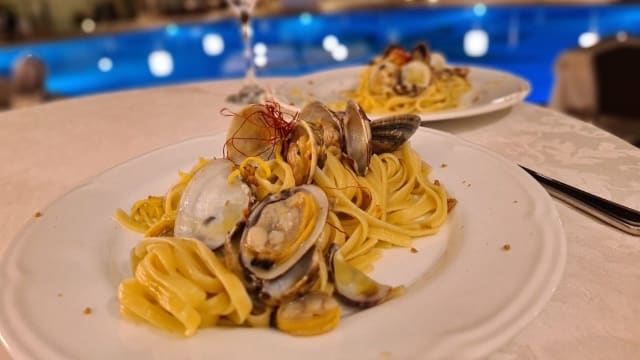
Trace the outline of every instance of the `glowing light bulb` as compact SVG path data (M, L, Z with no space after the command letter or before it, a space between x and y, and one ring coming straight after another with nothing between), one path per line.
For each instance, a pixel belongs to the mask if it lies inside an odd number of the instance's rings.
M164 50L156 50L151 53L148 58L148 64L150 71L153 76L160 77L166 77L172 74L174 68L173 59L172 55L168 52Z
M113 63L111 59L107 57L103 57L99 59L97 64L98 68L101 72L109 72L113 67Z
M258 42L254 45L253 50L254 54L257 56L262 56L266 55L267 51L268 50L266 45L265 44L261 42Z
M339 61L343 61L347 59L348 55L348 49L345 45L339 44L338 46L333 49L331 53L334 60Z
M308 12L304 12L300 14L299 19L300 23L304 25L308 25L312 22L313 18L311 14Z
M485 15L487 11L487 8L485 4L483 3L478 3L473 6L473 11L476 16L481 17Z
M590 47L598 43L599 39L599 35L595 32L591 31L588 31L581 34L578 39L578 43L581 47L586 48Z
M86 18L82 20L81 25L81 29L86 33L90 33L94 32L96 28L96 24L94 20L90 18Z
M323 45L324 50L328 52L332 52L336 47L340 45L338 38L334 35L328 35L326 36L325 36L322 43Z
M467 31L464 35L463 46L465 54L471 57L482 57L487 53L489 44L489 39L488 35L484 30L480 29L475 29Z
M178 26L174 23L171 23L166 26L165 30L168 36L173 36L177 35L179 30Z
M256 55L254 58L254 62L257 67L263 67L267 65L268 60L266 55Z
M224 50L225 46L223 38L220 35L211 33L212 34L206 34L202 39L202 48L206 55L211 56L216 56L221 54Z

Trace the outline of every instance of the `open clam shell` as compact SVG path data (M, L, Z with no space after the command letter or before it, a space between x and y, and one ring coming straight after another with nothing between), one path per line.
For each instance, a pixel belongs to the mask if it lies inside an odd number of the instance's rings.
M299 114L299 120L316 125L320 130L323 144L325 147L329 147L333 146L339 149L341 145L342 135L342 128L340 119L335 112L330 109L324 104L318 101L312 101L302 108Z
M203 242L211 249L216 249L224 244L229 233L233 231L236 226L243 221L253 201L253 197L250 187L238 179L231 183L227 181L233 165L231 161L224 159L214 159L209 162L194 175L182 194L177 212L174 230L175 236L180 237L195 238Z
M291 166L296 185L309 184L312 180L316 166L317 166L321 155L322 143L322 138L318 133L319 131L315 125L304 121L298 121L295 125L287 140L288 145L285 150L285 158L287 163Z
M352 100L348 100L346 106L343 121L343 131L344 129L343 139L344 151L351 163L352 168L360 176L365 176L367 172L372 155L371 140L372 135L370 125L370 120L360 106Z
M416 96L429 87L432 81L433 76L433 72L430 65L420 60L413 60L403 66L400 73L400 80L393 88L396 93L400 95L412 96Z
M329 204L326 194L319 187L312 185L303 185L271 195L255 206L248 218L242 235L240 247L240 258L242 266L254 276L259 279L268 280L277 278L285 273L299 262L302 257L314 246L322 233L327 219Z
M328 261L331 269L331 275L333 279L336 292L343 301L350 305L363 308L371 307L381 303L388 299L391 294L393 289L391 286L379 283L348 263L341 254L337 246L333 246L329 251Z
M268 280L262 280L258 295L258 299L269 306L274 306L286 301L293 299L307 292L313 285L318 278L321 258L315 247L312 247L297 263L286 272L277 278Z
M225 146L226 157L236 164L240 164L246 157L255 156L268 160L274 156L274 148L272 144L272 139L276 136L274 127L267 126L268 122L264 119L267 111L264 105L258 104L252 104L244 108L238 113L234 115L228 128Z
M388 89L392 88L397 82L400 75L400 66L393 63L393 62L384 60L377 64L372 64L372 71L370 72L368 81L369 91L373 94L383 94Z

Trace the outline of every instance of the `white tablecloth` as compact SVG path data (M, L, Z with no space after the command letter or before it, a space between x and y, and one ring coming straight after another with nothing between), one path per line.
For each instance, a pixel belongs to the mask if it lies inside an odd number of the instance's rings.
M106 169L150 150L197 136L221 131L225 124L216 120L223 97L229 90L238 86L239 82L217 82L143 90L70 100L0 114L0 253L33 214L82 181ZM491 359L640 359L640 238L627 235L592 219L561 203L556 202L568 239L568 257L564 276L550 301L533 321L506 346L493 354ZM449 132L483 146L512 160L602 196L635 208L640 208L640 150L592 125L543 108L522 103L509 110L477 117L432 123L432 127ZM8 358L6 350L0 350L0 359Z

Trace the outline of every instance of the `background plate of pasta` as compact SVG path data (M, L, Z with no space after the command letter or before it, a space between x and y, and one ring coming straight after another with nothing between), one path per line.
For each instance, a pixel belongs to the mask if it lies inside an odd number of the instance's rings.
M290 79L274 88L274 97L280 101L296 108L302 108L305 104L316 100L329 104L335 110L342 110L347 100L352 99L360 104L372 118L400 113L409 112L419 115L424 122L455 119L479 115L508 108L524 100L530 91L530 84L525 79L506 72L482 67L472 66L453 68L437 78L433 75L430 85L419 93L415 93L415 86L390 86L391 90L385 91L374 78L375 69L371 65L332 69Z
M480 358L502 345L524 327L547 302L560 279L565 264L565 238L557 212L546 192L519 168L489 151L442 132L419 128L408 143L388 155L373 155L368 174L344 173L332 154L327 152L308 185L292 187L275 198L263 193L264 205L252 207L238 250L247 278L235 272L234 262L225 257L235 249L214 234L232 231L227 219L243 215L235 205L244 201L240 179L250 179L255 187L283 186L299 172L288 173L278 157L263 163L249 156L250 167L225 166L222 149L230 147L227 133L197 138L157 150L114 167L58 199L45 210L46 216L30 222L9 246L0 262L0 335L14 358L79 359L95 358L126 359L243 358L262 357L286 359L465 358ZM276 302L278 271L292 254L281 254L273 261L257 249L264 244L257 227L299 210L300 233L317 238L312 248L325 247L332 256L330 269L315 266L318 252L304 251L294 266L318 274L305 288L316 293L308 303L279 310L286 302ZM188 199L196 198L212 187L223 188L224 206L213 209L218 212L198 222L198 207L190 207ZM334 303L321 295L334 292L347 294L349 284L359 284L364 295L383 294L374 304L370 298ZM402 191L394 188L397 172L408 174L411 204L400 213L396 209ZM398 225L415 209L427 211L414 221L433 220L427 227L405 224L409 235L400 235ZM378 198L384 205L359 215L359 202L369 203ZM305 310L320 311L302 322L294 316ZM389 188L377 188L375 177L382 177ZM335 191L344 191L361 200L349 200ZM331 253L331 244L350 249ZM321 231L314 235L314 222L321 222ZM246 296L259 287L259 298ZM281 200L289 211L274 206ZM368 195L356 194L366 186ZM457 199L455 208L445 200ZM225 173L221 183L215 172ZM259 317L271 308L267 319Z

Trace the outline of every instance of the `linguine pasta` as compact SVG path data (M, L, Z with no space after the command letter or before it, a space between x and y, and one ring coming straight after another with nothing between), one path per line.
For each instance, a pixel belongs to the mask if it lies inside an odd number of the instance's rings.
M462 96L472 88L467 78L468 68L446 67L444 57L436 53L431 53L426 44L420 43L414 47L410 53L401 47L392 45L387 48L382 55L374 59L360 74L357 88L345 92L345 96L359 104L365 112L373 114L418 113L425 113L438 111L458 107ZM336 104L335 108L342 108L345 104Z
M248 320L252 306L251 301L241 281L202 243L194 239L188 239L157 237L149 237L140 242L132 251L131 256L133 278L123 281L119 287L118 297L122 314L132 319L145 321L159 328L188 336L193 335L198 328L213 326L225 319L235 324L242 324Z
M259 327L273 325L292 335L314 335L329 331L339 324L341 310L335 298L340 298L363 309L402 294L403 288L379 284L365 274L371 271L384 249L392 247L411 247L415 239L435 234L444 223L455 200L449 198L443 186L437 181L429 181L431 169L407 142L368 157L365 171L356 172L349 147L346 154L327 140L319 161L313 132L292 135L293 131L271 141L273 157L255 156L238 152L238 163L223 159L202 159L188 172L179 174L179 180L162 196L150 196L134 203L129 212L117 208L113 217L123 226L145 236L131 251L131 278L120 283L118 295L122 316L190 337L200 328L219 325ZM321 131L308 111L305 116L308 120L295 120L290 124L285 123L287 129ZM263 108L255 106L235 118L243 124L260 115Z
M198 240L172 237L175 214L181 193L195 173L207 162L202 158L189 173L181 173L179 181L168 190L166 196L150 196L133 204L130 215L119 208L114 215L119 224L143 234L145 238L131 251L132 277L120 283L118 295L122 316L147 323L156 327L187 336L194 334L197 329L220 324L254 326L268 326L269 315L251 315L252 303L241 281L214 253ZM312 182L324 190L333 203L318 247L326 248L333 244L339 246L341 253L350 264L366 272L372 270L375 260L381 256L383 249L396 246L411 247L414 238L435 234L447 218L448 210L447 193L441 184L428 181L430 168L409 145L405 144L396 152L372 156L369 174L360 178L335 155L329 154L323 168L315 171ZM236 177L246 180L249 176L256 187L259 198L294 186L293 171L281 157L267 161L254 157L248 157L231 173L229 181ZM326 266L321 262L320 276L312 289L329 293L333 291Z
M346 96L357 102L366 111L373 114L406 113L425 113L439 111L454 108L460 104L460 100L463 95L471 89L471 85L466 78L454 73L449 73L437 74L431 85L423 91L416 95L398 95L391 89L386 89L380 92L375 92L371 91L370 79L373 68L370 66L364 69L359 78L359 82L357 88L352 91L346 92Z

